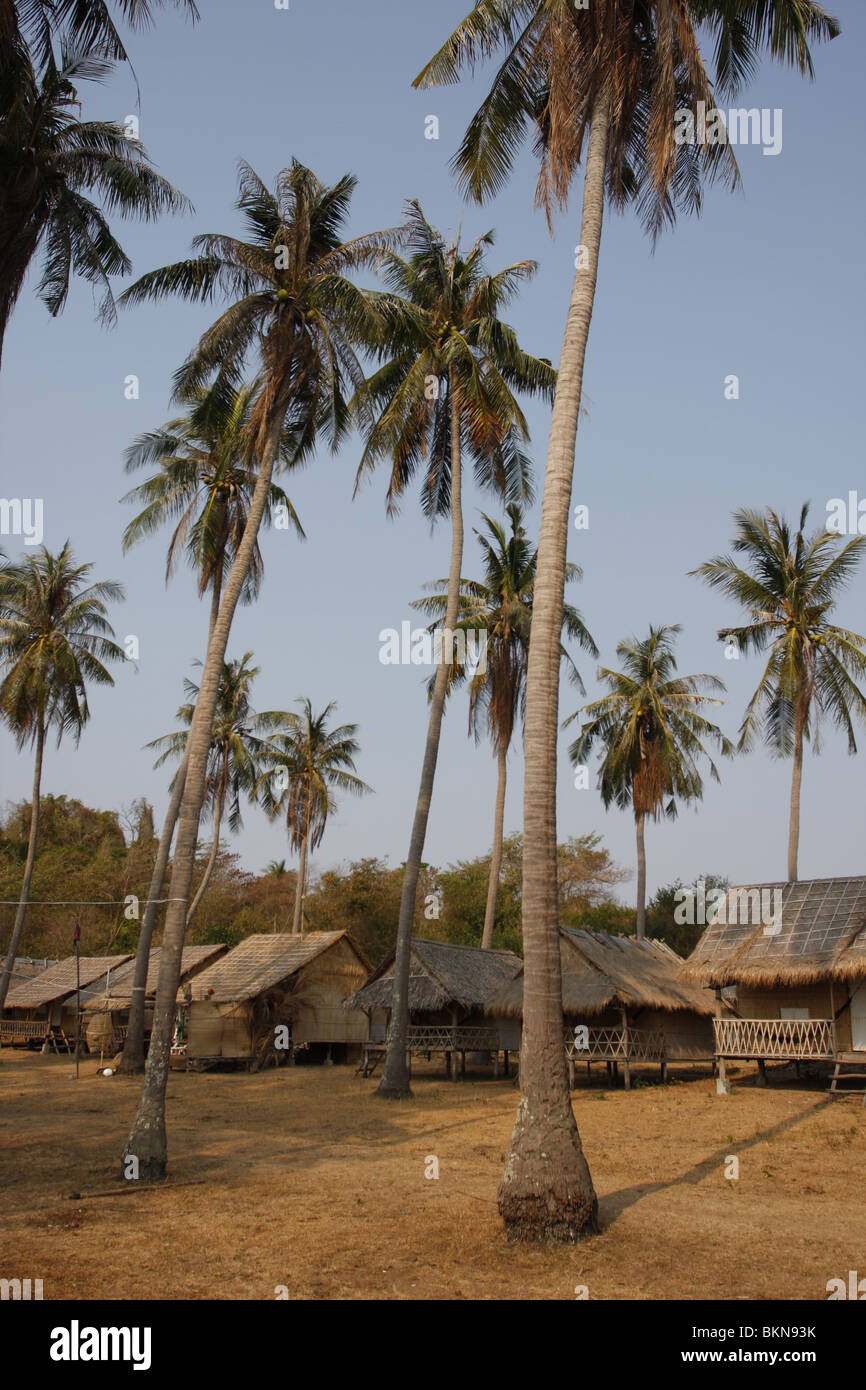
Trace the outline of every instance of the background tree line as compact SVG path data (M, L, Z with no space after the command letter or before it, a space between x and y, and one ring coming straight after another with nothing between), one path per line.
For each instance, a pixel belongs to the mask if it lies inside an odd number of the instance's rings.
M82 924L82 953L134 952L157 850L152 807L143 797L119 811L100 811L66 796L45 795L42 804L42 835L33 875L33 906L20 953L44 959L68 956L76 915ZM405 866L391 867L385 859L371 857L323 870L310 883L305 912L308 931L348 930L376 966L395 944ZM242 868L239 857L221 846L187 938L189 944L224 943L232 947L251 934L289 930L295 903L296 872L275 860L257 875ZM561 924L629 935L634 929L634 906L618 900L613 891L632 874L615 864L598 834L587 833L558 846ZM485 921L490 864L489 854L439 867L424 863L419 879L416 910L417 934L467 945L480 945ZM30 804L24 801L8 806L0 819L0 940L8 939L30 826ZM522 953L521 922L522 836L516 833L504 839L493 947ZM703 930L674 922L678 881L660 888L647 906L648 935L662 939L685 956ZM196 881L204 872L211 848L205 839L197 850ZM139 898L139 918L126 918L123 903L130 894ZM710 887L728 882L708 873L704 877ZM165 913L159 910L155 938L158 945Z

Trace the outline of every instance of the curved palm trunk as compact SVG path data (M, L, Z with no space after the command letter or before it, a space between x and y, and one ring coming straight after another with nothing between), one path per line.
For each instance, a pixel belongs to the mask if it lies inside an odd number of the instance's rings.
M175 780L154 864L137 947L127 1034L118 1071L130 1074L143 1072L145 1063L144 1042L144 1027L146 996L146 985L152 939L166 877L172 841L183 797L189 751L187 744L182 763ZM209 624L208 647L219 611L221 587L218 577L213 584Z
M187 743L189 758L180 814L161 955L150 1047L139 1109L123 1155L122 1173L127 1173L127 1161L135 1158L138 1178L148 1181L164 1177L166 1165L165 1093L186 920L186 907L189 897L219 682L231 625L253 554L268 495L283 421L283 413L271 425L244 532L232 566L211 638Z
M383 1074L376 1094L389 1099L400 1099L410 1095L406 1048L409 1020L408 997L412 931L416 896L438 755L442 719L446 695L449 664L444 650L435 677L420 784L403 882L394 969L394 988L391 1012L389 1042ZM454 394L453 375L449 385L451 413L451 501L452 543L444 630L453 634L456 628L463 552L463 533L459 407Z
M798 876L798 860L801 788L803 765L804 739L804 719L798 714L795 738L790 805L789 836L787 860L787 874L789 883L796 881Z
M597 1227L597 1200L572 1111L564 1049L556 849L556 787L560 645L574 456L582 391L584 359L594 300L603 216L609 116L606 98L597 96L593 108L587 154L580 242L586 249L587 264L576 271L558 372L545 477L527 673L525 742L523 893L524 977L523 1030L520 1063L521 1099L497 1199L509 1238L573 1240Z
M30 826L24 872L9 948L0 979L0 1009L4 1004L9 987L17 953L24 926L36 853L39 823L41 782L45 735L44 723L40 723L37 732Z
M489 949L492 944L502 856L505 800L507 773L507 749L504 745L498 752L498 778L495 811L494 832L484 926L481 945L483 949Z
M186 920L187 927L189 926L209 883L218 856L221 822L225 803L228 768L227 760L225 759L215 814L214 834L210 853L203 876L189 909Z
M156 855L137 947L127 1034L118 1071L131 1074L143 1071L145 1062L144 1045L144 1024L146 997L146 985L152 939L164 886L173 836L183 797L188 757L188 751L176 777Z
M300 855L292 929L292 934L299 934L303 927L303 911L306 886L308 832L304 833L300 849Z
M638 939L644 939L646 932L646 876L645 831L645 814L642 812L635 815L636 831L637 859L637 894L636 917L636 934Z

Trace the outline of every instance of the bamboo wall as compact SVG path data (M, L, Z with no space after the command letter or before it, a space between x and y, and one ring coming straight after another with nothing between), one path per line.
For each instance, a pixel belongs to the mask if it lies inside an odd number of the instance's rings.
M738 1013L745 1019L780 1019L782 1008L808 1008L810 1019L833 1019L834 1011L831 1000L829 983L822 982L794 987L765 988L761 989L739 985L734 1003ZM850 1009L845 1008L836 1022L836 1036L838 1049L844 1051L851 1049ZM837 1014L849 997L847 984L843 981L834 983L833 998Z

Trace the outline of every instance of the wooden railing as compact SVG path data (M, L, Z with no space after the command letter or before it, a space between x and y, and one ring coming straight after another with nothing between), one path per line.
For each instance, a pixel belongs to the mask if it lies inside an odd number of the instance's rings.
M499 1034L497 1029L477 1026L413 1025L408 1028L407 1037L407 1047L413 1051L462 1051L499 1049Z
M664 1059L664 1034L659 1031L629 1029L627 1034L620 1028L588 1029L587 1047L578 1046L574 1030L566 1031L564 1039L567 1059L574 1061L586 1061L603 1060L660 1061Z
M825 1060L834 1058L837 1051L834 1021L826 1019L714 1019L716 1055L727 1058L796 1060L801 1059Z
M48 1021L1 1019L0 1024L0 1041L13 1043L17 1041L43 1040L48 1036L49 1026Z

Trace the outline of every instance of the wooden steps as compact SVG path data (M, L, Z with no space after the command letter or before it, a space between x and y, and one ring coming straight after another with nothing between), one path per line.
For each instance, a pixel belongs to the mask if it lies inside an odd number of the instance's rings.
M829 1093L832 1095L849 1093L862 1095L861 1105L866 1108L866 1056L862 1053L841 1053L837 1055ZM839 1084L847 1082L855 1084Z

